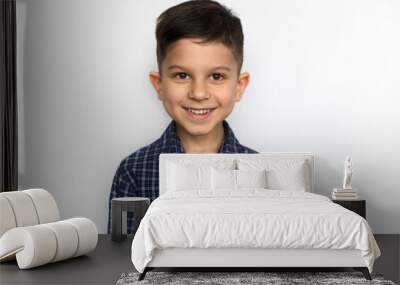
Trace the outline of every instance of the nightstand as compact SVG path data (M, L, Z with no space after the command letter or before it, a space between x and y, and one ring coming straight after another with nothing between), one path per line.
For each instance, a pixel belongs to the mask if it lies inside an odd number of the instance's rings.
M123 241L127 239L127 212L133 212L135 221L134 230L136 232L141 220L144 216L150 204L150 199L143 197L121 197L117 198L113 198L111 202L112 206L112 222L111 237L112 241L118 242Z
M354 200L332 200L333 202L338 204L344 207L345 208L350 210L356 213L366 219L366 200L358 199Z

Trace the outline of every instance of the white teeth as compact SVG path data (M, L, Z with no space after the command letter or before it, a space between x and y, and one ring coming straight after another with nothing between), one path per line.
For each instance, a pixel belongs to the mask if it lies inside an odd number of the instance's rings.
M206 109L198 110L192 109L188 109L189 111L195 114L200 115L205 114L209 112L210 112L211 109Z

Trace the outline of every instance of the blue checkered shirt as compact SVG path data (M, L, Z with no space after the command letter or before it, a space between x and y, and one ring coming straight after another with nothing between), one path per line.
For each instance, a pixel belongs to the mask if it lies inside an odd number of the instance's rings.
M109 197L109 208L108 233L111 233L111 200L116 197L145 197L149 198L151 202L159 196L159 157L160 153L185 153L180 140L176 133L176 122L172 120L160 138L148 145L141 148L122 160L115 174L112 184L111 191ZM223 119L224 135L224 139L218 153L258 153L258 152L240 144L236 138L227 121ZM127 234L133 233L134 221L133 212L127 212Z

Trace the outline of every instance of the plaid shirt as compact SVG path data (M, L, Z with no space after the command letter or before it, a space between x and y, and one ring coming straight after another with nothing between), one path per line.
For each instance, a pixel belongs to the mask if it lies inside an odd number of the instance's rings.
M176 131L176 122L172 120L160 138L148 145L141 148L121 161L113 180L111 191L109 197L109 208L108 233L111 233L111 200L116 197L145 197L149 198L151 202L159 196L159 153L185 153L180 140L177 136ZM224 134L224 141L217 153L258 153L258 152L240 144L236 138L227 121L223 120ZM134 220L132 212L127 212L127 234L133 233Z

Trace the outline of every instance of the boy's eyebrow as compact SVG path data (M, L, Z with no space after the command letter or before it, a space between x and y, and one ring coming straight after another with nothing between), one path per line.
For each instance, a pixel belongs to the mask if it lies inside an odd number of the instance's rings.
M172 65L168 67L168 70L174 69L175 68L187 70L189 68L183 67L185 66L176 65ZM218 66L213 68L212 69L212 70L223 69L228 71L232 71L230 70L232 69L226 66Z

